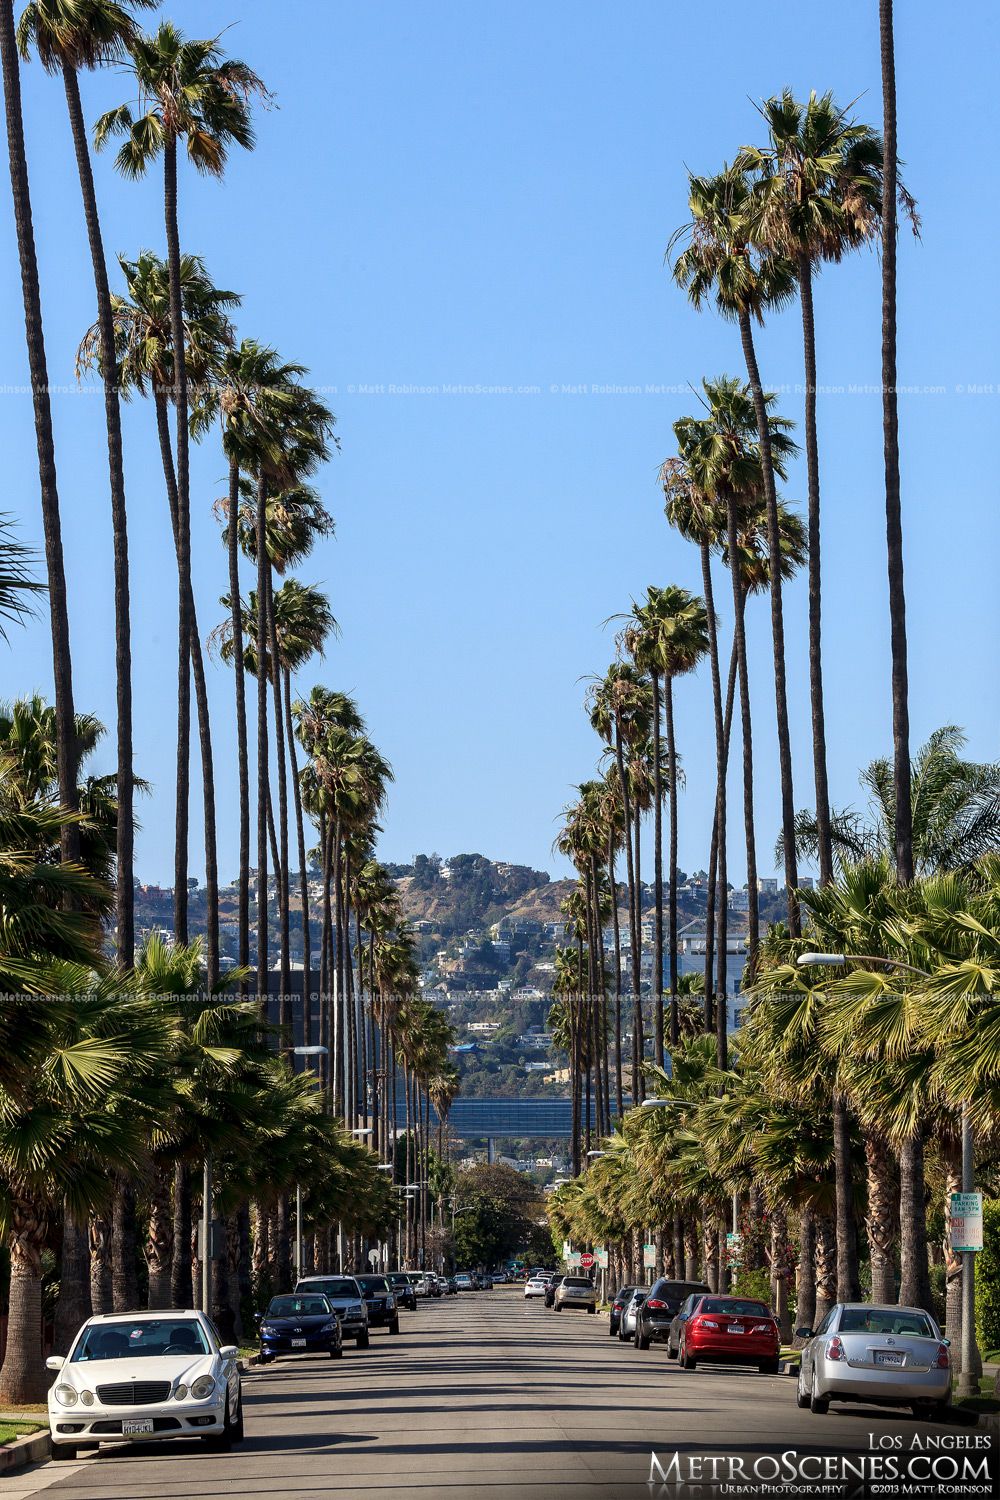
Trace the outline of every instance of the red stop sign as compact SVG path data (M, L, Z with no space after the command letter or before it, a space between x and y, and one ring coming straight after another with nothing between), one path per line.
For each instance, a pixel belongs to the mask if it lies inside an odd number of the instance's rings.
M586 1269L588 1269L592 1267L594 1263L594 1257L592 1253L588 1252L583 1252L581 1255L581 1266Z

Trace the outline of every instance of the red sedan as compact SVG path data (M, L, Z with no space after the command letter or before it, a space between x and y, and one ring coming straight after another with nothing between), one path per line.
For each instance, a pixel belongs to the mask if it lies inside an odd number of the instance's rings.
M778 1374L778 1356L780 1344L778 1323L768 1307L762 1302L731 1296L704 1295L696 1304L682 1326L679 1343L679 1364L684 1369L693 1370L700 1360L732 1364L755 1364L761 1373Z

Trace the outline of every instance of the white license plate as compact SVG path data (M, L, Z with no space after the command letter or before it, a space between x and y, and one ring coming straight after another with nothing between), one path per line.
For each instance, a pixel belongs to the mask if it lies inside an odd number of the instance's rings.
M901 1352L879 1351L874 1351L874 1362L877 1366L900 1367L904 1365L904 1356Z
M151 1434L154 1432L154 1424L152 1419L137 1419L133 1420L122 1420L122 1434L131 1436Z
M742 1325L729 1325L726 1331L730 1334L737 1334L742 1335L746 1331Z
M307 1340L304 1338L291 1338L291 1348L305 1348L307 1344Z

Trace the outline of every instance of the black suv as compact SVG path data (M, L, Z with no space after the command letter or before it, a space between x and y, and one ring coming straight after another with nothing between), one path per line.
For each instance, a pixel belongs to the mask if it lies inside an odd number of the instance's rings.
M671 1324L682 1304L692 1293L709 1293L711 1289L702 1283L661 1278L652 1287L637 1313L634 1340L636 1349L647 1350L652 1341L667 1342Z
M384 1275L356 1274L354 1278L360 1287L367 1308L369 1327L387 1326L391 1334L398 1334L400 1330L398 1308L389 1283Z
M406 1308L411 1311L416 1311L416 1294L408 1273L396 1271L386 1272L386 1278L391 1288L397 1304Z

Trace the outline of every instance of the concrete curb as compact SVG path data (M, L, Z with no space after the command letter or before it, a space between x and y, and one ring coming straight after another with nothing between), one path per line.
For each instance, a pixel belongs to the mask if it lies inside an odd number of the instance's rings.
M0 1473L7 1473L25 1467L29 1464L46 1461L51 1457L52 1444L47 1430L17 1438L12 1444L0 1448Z

